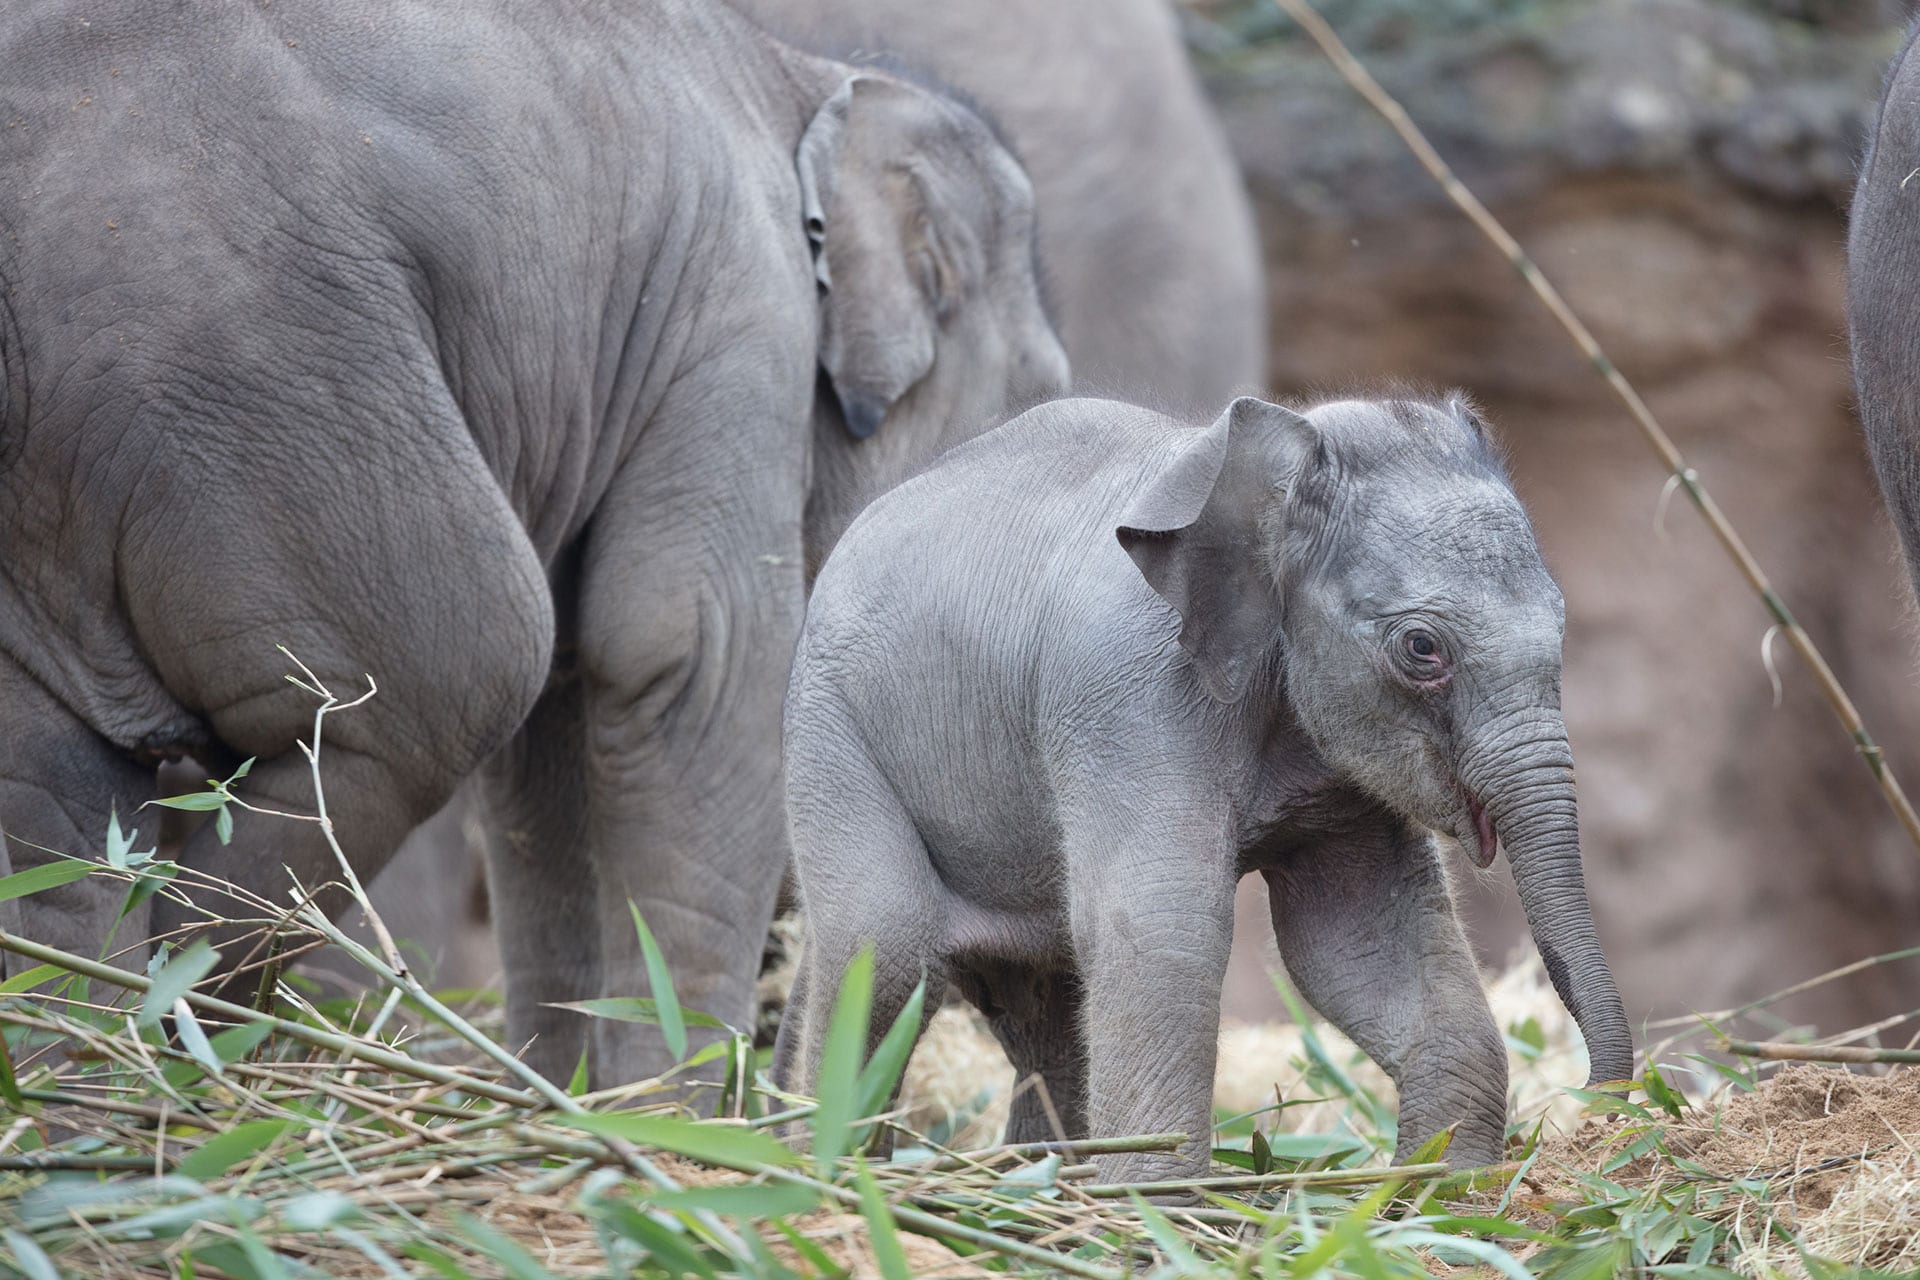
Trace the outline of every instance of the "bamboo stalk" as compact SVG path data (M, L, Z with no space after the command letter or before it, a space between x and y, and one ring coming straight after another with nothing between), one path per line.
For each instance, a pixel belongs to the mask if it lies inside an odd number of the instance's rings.
M1795 618L1749 548L1634 387L1616 367L1591 332L1509 232L1462 182L1400 105L1349 50L1307 0L1274 0L1310 37L1357 93L1387 121L1429 175L1512 265L1618 397L1671 477L1686 493L1719 543L1804 663L1879 786L1883 796L1920 857L1920 819L1853 702L1816 645Z
M399 1054L359 1039L324 1031L191 990L183 997L194 1007L231 1021L265 1023L289 1038L320 1048L349 1055L395 1073L455 1087L471 1093L524 1108L539 1109L545 1104L541 1098ZM149 978L33 942L0 929L0 948L42 963L53 964L83 976L143 994L151 988Z
M886 1166L889 1172L916 1174L987 1166L1009 1158L1036 1159L1054 1154L1071 1155L1174 1151L1188 1139L1186 1134L1164 1133L1115 1138L1101 1138L1073 1141L1049 1141L993 1146L969 1152L946 1155L927 1161Z
M1920 1064L1920 1049L1875 1048L1845 1045L1806 1045L1778 1042L1751 1042L1734 1040L1727 1043L1728 1050L1736 1054L1765 1060L1840 1063Z
M1786 998L1878 965L1920 956L1920 945L1861 959L1737 1006L1708 1013L1693 1013L1649 1022L1645 1025L1652 1030L1697 1025L1700 1021L1719 1022L1738 1017Z
M46 1171L153 1171L156 1162L150 1157L58 1152L35 1153L0 1156L0 1171L17 1172Z
M1451 1173L1451 1167L1442 1161L1366 1170L1325 1170L1291 1173L1205 1177L1127 1184L1097 1184L1078 1188L1085 1195L1097 1198L1127 1198L1135 1194L1149 1196L1194 1191L1199 1192L1252 1191L1307 1186L1364 1186L1399 1180L1436 1178Z

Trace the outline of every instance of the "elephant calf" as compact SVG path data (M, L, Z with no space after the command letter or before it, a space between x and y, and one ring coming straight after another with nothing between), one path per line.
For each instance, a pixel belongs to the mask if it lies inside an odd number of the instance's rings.
M1165 1131L1193 1135L1178 1154L1112 1156L1103 1173L1128 1179L1204 1172L1220 991L1239 876L1263 874L1285 965L1307 1000L1386 1069L1401 1090L1400 1156L1451 1124L1456 1163L1494 1162L1504 1147L1506 1056L1450 898L1432 830L1452 834L1483 868L1503 842L1552 983L1585 1034L1596 1082L1632 1074L1631 1032L1595 932L1581 877L1572 760L1558 702L1563 603L1480 422L1460 398L1325 402L1302 413L1244 397L1204 430L1125 404L1083 399L1049 403L959 449L861 514L818 578L788 693L788 813L810 941L776 1057L776 1074L799 1086L814 1068L840 971L865 942L877 946L873 1033L883 1032L924 973L934 1008L949 982L983 1011L1019 1072L1039 1074L1070 1136ZM1044 1106L1030 1094L1015 1105L1010 1140L1050 1137Z

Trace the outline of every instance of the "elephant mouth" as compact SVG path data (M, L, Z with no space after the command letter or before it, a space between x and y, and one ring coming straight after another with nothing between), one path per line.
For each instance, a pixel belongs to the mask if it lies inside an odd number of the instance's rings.
M1456 838L1475 866L1483 870L1491 866L1495 858L1498 846L1498 833L1493 820L1479 801L1471 795L1465 795L1466 811L1461 827L1471 828L1472 838L1464 830L1456 831Z

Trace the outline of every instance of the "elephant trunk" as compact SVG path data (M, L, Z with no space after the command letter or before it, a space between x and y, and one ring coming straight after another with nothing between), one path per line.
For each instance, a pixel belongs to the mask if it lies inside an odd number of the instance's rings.
M1583 1033L1590 1056L1590 1084L1632 1078L1634 1063L1632 1036L1625 1011L1599 942L1583 880L1572 756L1562 720L1556 712L1543 715L1536 709L1525 716L1509 720L1479 740L1497 745L1462 765L1462 782L1484 807L1507 854L1530 930L1555 990Z

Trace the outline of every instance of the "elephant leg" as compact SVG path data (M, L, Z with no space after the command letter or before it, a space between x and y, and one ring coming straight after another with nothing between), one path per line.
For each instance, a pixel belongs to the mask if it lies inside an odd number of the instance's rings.
M946 925L946 895L917 830L892 789L862 748L859 734L840 717L830 695L797 684L788 727L788 811L807 936L800 973L780 1034L787 1066L782 1085L805 1092L814 1084L846 968L865 947L873 947L874 974L865 1051L870 1055L906 1007L916 986L926 984L918 1037L944 999L949 974L941 949ZM891 1134L883 1130L875 1149L890 1152Z
M593 863L603 993L617 997L649 994L633 913L638 910L666 960L680 1004L746 1033L752 1029L757 976L787 855L780 758L781 711L786 678L803 610L801 530L805 441L796 433L787 459L767 433L714 428L709 438L673 457L636 450L603 501L582 560L580 658L585 687L588 800L587 846ZM658 1026L601 1020L593 1026L593 1080L604 1086L657 1076L676 1064ZM710 1028L688 1027L690 1051L724 1034ZM729 456L728 451L758 447L765 456Z
M770 1078L779 1089L791 1089L799 1076L803 1036L801 1029L806 1018L809 1003L806 960L803 954L794 974L780 1017L768 1070Z
M122 829L131 836L138 827L143 849L158 841L160 812L140 808L157 790L154 770L139 766L73 715L5 654L0 654L0 723L18 728L0 741L0 876L23 872L56 860L56 853L97 859L104 847L110 813L117 809ZM94 958L110 933L128 887L102 876L93 877L0 903L0 928L40 943ZM139 944L147 937L144 911L122 925L118 945ZM35 967L35 961L0 951L0 976L12 976ZM144 970L144 948L115 961L136 971Z
M325 502L298 541L265 539L242 573L216 583L193 578L174 601L153 603L154 662L170 693L201 708L219 746L256 763L235 792L256 807L315 816L316 769L303 747L314 737L319 698L287 680L296 670L280 643L341 701L366 695L370 672L378 693L325 716L316 748L329 825L239 812L228 845L209 822L188 838L179 861L198 874L232 882L283 910L296 879L336 916L352 901L339 885L343 855L362 884L373 881L410 832L444 806L459 786L513 735L539 697L552 664L555 616L548 576L524 529L478 457L450 451L437 470L405 479L351 470L327 478ZM180 529L179 563L219 565L242 533L209 520ZM157 900L153 921L162 928L201 924L232 909L231 897L208 889L187 905ZM227 966L239 962L255 945L235 937L241 926L210 926ZM236 996L248 990L244 979L227 990Z
M1087 1124L1093 1138L1176 1131L1188 1136L1177 1153L1122 1153L1099 1158L1103 1181L1135 1181L1202 1176L1209 1165L1213 1124L1211 1104L1223 985L1232 935L1234 876L1227 818L1192 806L1168 801L1165 814L1129 813L1125 800L1109 796L1108 814L1097 828L1068 834L1073 947L1082 979L1083 1024L1088 1058Z
M582 1000L600 993L599 912L592 862L587 852L583 690L578 678L556 677L512 742L486 768L491 810L487 843L489 895L505 974L507 1042L548 1079L567 1082L587 1046L589 1019L551 1004Z
M1070 971L991 966L976 968L956 981L971 1002L981 1010L1017 1073L1016 1094L1010 1108L1004 1140L1013 1144L1086 1137L1087 1060L1080 1029L1081 995L1078 977Z
M1457 1124L1447 1158L1459 1166L1493 1163L1503 1156L1508 1062L1473 959L1457 918L1432 836L1383 816L1379 825L1314 844L1265 872L1282 961L1304 998L1383 1068L1396 1083L1400 1099L1397 1158L1407 1159L1432 1135Z

